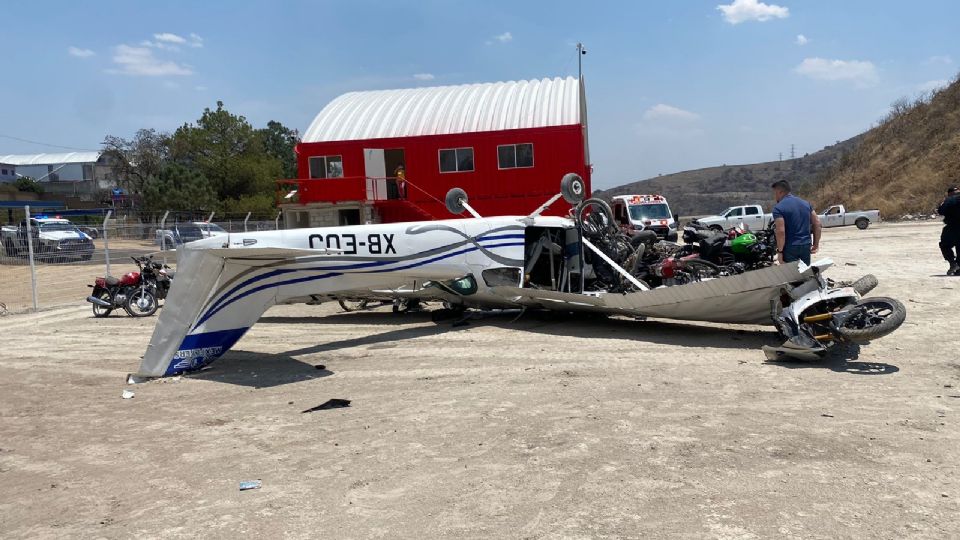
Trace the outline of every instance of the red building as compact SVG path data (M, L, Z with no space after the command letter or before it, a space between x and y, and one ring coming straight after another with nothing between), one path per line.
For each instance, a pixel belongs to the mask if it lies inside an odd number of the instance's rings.
M575 78L555 79L347 93L330 102L311 123L297 149L299 179L281 181L281 200L287 227L309 227L372 222L392 222L450 218L442 202L448 189L459 186L468 192L471 205L482 215L527 215L559 190L560 178L569 171L580 174L590 188L590 172L585 94L582 83ZM562 200L550 210L556 215L567 211Z

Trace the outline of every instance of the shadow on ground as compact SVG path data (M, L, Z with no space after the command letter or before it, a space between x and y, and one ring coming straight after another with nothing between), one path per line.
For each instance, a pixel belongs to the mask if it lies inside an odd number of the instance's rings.
M426 336L486 326L558 336L569 336L590 339L617 339L684 347L739 348L759 347L768 341L773 332L758 330L736 330L678 322L652 321L641 321L591 314L542 311L529 311L520 316L519 311L493 312L469 311L461 316L443 309L403 314L379 311L340 313L323 317L264 317L259 322L268 324L365 325L387 327L404 325L405 328L338 342L333 342L288 352L292 355L307 354L360 345L370 345L392 341ZM436 324L411 328L405 325L427 322Z
M493 327L556 336L568 336L586 339L614 339L689 348L739 349L761 355L762 345L778 345L782 342L774 331L755 329L732 329L687 323L655 320L641 321L592 314L532 311L518 315L518 311L498 312L469 311L464 314L441 310L400 314L384 311L347 312L321 317L264 317L258 322L269 324L352 325L368 325L393 329L356 338L324 343L271 355L243 352L230 353L224 358L228 364L221 372L210 372L204 377L230 383L261 387L290 383L324 376L311 365L298 361L293 357L364 346L374 349L390 349L399 341L468 330L472 327ZM789 369L828 369L835 372L868 375L882 375L898 372L899 368L889 364L858 361L860 348L856 345L839 346L819 362L791 361L772 362L768 364ZM413 327L409 324L431 323ZM277 360L272 366L271 357Z
M828 369L835 372L863 375L886 375L898 372L900 367L886 363L858 361L860 352L860 345L852 343L838 345L832 349L823 360L817 362L797 361L788 361L769 362L768 365L774 365L790 369Z
M232 350L211 365L209 369L189 375L190 378L257 388L266 388L317 379L333 375L333 372L324 369L318 369L315 365L295 359L290 353L272 354Z

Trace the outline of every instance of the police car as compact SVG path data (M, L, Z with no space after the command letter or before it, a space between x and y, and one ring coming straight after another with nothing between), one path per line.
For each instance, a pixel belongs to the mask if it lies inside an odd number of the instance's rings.
M2 234L3 245L6 256L27 256L32 242L34 255L38 258L60 262L70 259L90 260L94 251L93 239L65 218L42 216L30 217L29 228L25 219L16 227L4 227Z
M656 233L659 238L671 241L677 241L678 235L677 229L678 225L676 217L672 214L666 198L660 195L624 195L612 197L612 207L615 219L626 232L634 232L644 230L650 230Z

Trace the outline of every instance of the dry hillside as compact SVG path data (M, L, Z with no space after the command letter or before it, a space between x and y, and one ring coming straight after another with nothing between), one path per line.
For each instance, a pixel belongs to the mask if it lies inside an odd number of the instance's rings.
M608 198L613 195L632 194L662 194L668 198L672 210L685 216L717 213L728 206L746 204L761 204L768 209L771 203L770 185L775 181L784 179L801 188L809 184L840 161L858 142L858 136L796 159L743 165L725 165L664 175L595 192L595 196Z
M947 186L960 183L960 79L956 79L948 87L910 102L904 99L894 104L888 117L877 127L864 134L861 143L809 189L809 195L819 208L827 204L842 203L855 208L879 208L887 217L899 217L905 214L931 213L942 198Z

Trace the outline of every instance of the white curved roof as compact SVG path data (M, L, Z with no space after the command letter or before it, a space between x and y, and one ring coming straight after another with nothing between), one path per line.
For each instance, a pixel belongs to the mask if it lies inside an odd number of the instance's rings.
M90 163L98 161L102 152L94 151L86 152L46 153L39 154L17 155L0 155L0 162L18 166L51 165L82 163Z
M493 131L554 126L585 124L586 118L581 122L583 98L581 86L577 79L569 77L549 79L473 84L451 86L356 92L341 95L328 104L313 120L301 140L306 143L316 142L373 139Z

